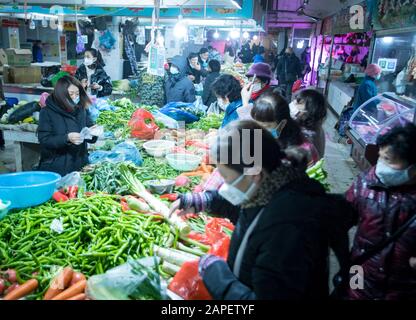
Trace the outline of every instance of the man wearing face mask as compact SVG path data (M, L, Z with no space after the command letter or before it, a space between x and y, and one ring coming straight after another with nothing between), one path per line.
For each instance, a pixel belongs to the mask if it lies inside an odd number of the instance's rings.
M284 55L280 58L276 68L276 72L279 84L279 86L285 93L285 97L290 103L292 95L292 89L294 82L298 79L303 79L302 67L299 58L295 54L293 48L288 47L286 50Z
M275 139L265 130L253 121L239 121L232 124L221 132L216 143L210 149L212 158L225 182L218 191L207 191L203 193L184 194L171 206L171 212L179 215L207 211L228 218L237 225L231 239L227 261L212 255L203 256L199 263L199 273L208 291L215 300L251 300L255 299L274 300L325 300L328 296L328 242L333 243L328 237L328 230L325 225L330 219L323 219L324 212L333 212L327 204L325 192L321 185L284 160L287 156L281 150ZM260 156L259 162L248 163L245 153ZM342 236L338 233L338 239L343 238L348 243L347 233L345 229Z
M103 69L105 65L100 52L97 50L92 48L85 51L84 60L83 64L77 69L75 76L82 84L84 88L89 94L94 95L98 97L103 97L111 95L112 91L112 86L111 79Z
M376 80L380 80L381 76L382 70L377 64L371 64L367 66L365 72L366 76L364 80L359 87L355 96L353 106L353 112L359 107L366 102L377 95L378 91L376 84Z
M187 77L186 72L187 61L180 56L175 56L170 60L169 67L165 81L165 86L166 102L182 102L191 103L196 100L195 92L195 88L191 80Z
M348 290L347 294L349 298L354 300L361 299L369 300L373 299L384 300L416 300L416 272L411 267L415 268L416 239L416 221L412 221L416 214L416 126L410 123L404 127L396 127L386 134L378 138L379 158L376 167L358 177L346 194L346 198L357 211L358 230L356 234L352 251L352 264L374 248L379 248L359 264L364 270L364 289L356 290Z

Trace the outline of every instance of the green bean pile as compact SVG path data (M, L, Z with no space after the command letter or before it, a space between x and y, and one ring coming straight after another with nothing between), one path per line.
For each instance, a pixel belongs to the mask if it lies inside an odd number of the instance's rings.
M53 204L49 202L40 206L23 210L10 214L0 222L0 270L11 268L16 269L21 279L32 279L32 273L37 271L40 284L36 298L40 298L46 290L50 280L50 269L56 266L70 266L88 276L102 273L126 262L128 257L137 258L153 255L152 249L154 244L170 248L175 240L169 225L158 216L140 214L133 211L122 212L121 206L117 201L117 196L98 194L87 198L78 199ZM50 229L52 220L62 218L64 231L60 234Z

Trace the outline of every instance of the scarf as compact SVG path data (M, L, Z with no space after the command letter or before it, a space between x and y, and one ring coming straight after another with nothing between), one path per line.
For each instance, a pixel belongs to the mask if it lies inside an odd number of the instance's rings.
M262 94L267 90L270 88L270 84L267 84L266 86L259 91L257 92L253 92L251 96L251 100L255 100Z
M255 196L246 203L243 204L242 207L244 209L259 207L263 207L267 205L271 200L275 196L276 192L284 186L291 182L300 180L306 178L306 173L299 170L289 165L284 164L272 172L269 176L265 178Z

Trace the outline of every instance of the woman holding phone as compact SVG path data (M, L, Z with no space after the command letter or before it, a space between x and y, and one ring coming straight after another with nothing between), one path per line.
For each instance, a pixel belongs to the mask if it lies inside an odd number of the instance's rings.
M100 52L92 48L85 51L84 61L81 65L76 72L75 76L81 83L83 87L89 94L94 95L98 97L103 97L111 95L112 91L112 85L110 77L106 73L103 68L105 65Z

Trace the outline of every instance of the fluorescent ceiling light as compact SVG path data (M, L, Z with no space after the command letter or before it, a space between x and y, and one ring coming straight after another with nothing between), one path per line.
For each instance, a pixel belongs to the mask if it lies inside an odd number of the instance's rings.
M243 34L243 38L246 39L248 39L250 35L249 34L246 30Z
M220 35L218 31L219 30L216 30L213 35L214 38L217 39L218 39Z
M392 42L394 41L393 37L383 37L382 39L383 43L388 44L394 43Z
M231 0L231 2L236 8L241 10L242 8L235 0Z

